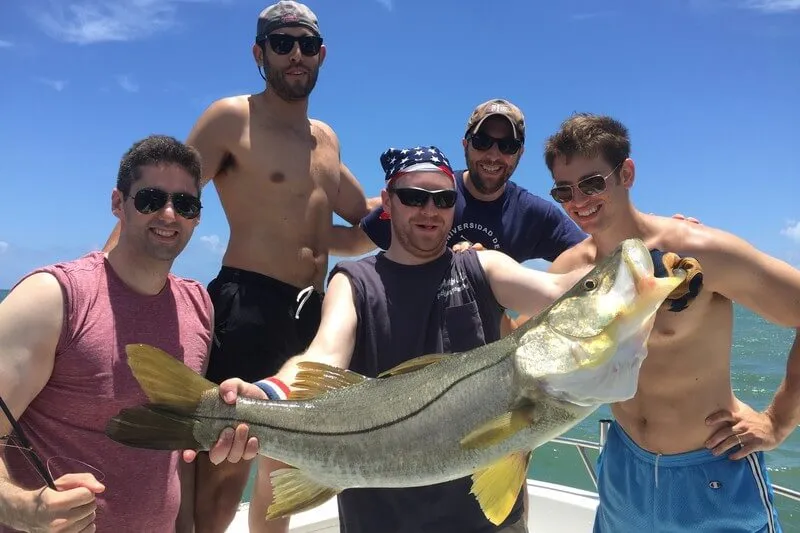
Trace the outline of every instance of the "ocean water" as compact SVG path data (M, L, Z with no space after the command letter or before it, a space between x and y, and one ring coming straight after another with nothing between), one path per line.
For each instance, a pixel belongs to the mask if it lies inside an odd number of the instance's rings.
M744 308L737 307L735 314L732 383L736 396L756 409L764 409L770 401L785 372L786 357L794 337L794 330L773 325ZM588 490L594 490L594 486L587 475L576 449L570 446L547 444L534 451L529 475L534 478L574 486ZM770 477L773 483L800 491L800 429L798 429L777 449L766 454ZM604 405L593 415L568 433L566 437L595 441L599 439L599 419L610 418L610 411ZM800 533L800 503L783 498L776 498L783 528L786 533ZM596 461L597 452L590 451L588 455L592 462ZM0 302L8 292L0 289ZM244 498L249 497L249 485Z

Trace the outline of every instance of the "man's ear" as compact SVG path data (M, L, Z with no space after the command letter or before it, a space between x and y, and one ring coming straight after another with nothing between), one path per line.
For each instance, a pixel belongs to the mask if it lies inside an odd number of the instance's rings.
M125 200L122 192L115 188L112 191L111 202L111 206L112 214L122 221L124 217L124 209L123 205Z

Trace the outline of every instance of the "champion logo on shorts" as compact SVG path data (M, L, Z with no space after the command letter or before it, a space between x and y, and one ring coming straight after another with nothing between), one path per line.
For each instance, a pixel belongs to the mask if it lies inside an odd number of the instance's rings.
M719 489L722 487L722 483L718 481L710 481L709 484L708 484L711 489Z

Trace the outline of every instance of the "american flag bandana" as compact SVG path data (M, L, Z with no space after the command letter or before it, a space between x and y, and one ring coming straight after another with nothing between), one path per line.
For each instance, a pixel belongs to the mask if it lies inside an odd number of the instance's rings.
M386 185L395 177L404 173L418 171L440 171L454 180L454 173L447 158L436 146L418 147L400 149L394 148L387 149L380 157L380 161L385 174Z

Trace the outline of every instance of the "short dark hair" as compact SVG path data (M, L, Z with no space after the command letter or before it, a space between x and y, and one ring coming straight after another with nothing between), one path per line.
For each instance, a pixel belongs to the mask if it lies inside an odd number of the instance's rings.
M627 128L620 122L608 116L585 113L576 113L563 122L559 131L546 140L544 156L547 167L552 172L555 159L560 156L565 157L567 164L574 156L580 156L588 158L602 156L610 166L616 167L630 156L630 141Z
M199 195L201 176L201 161L199 153L193 148L172 137L163 135L151 135L131 145L130 149L123 155L119 167L116 187L124 196L128 196L133 183L140 179L142 167L173 164L179 166L192 176L197 187Z

